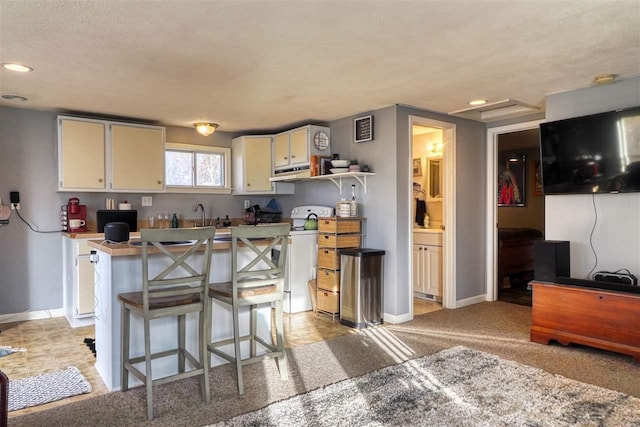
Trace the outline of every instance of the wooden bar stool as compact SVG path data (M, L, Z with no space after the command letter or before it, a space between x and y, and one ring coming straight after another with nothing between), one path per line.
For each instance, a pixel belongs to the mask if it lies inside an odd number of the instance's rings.
M192 229L163 229L159 230L145 229L141 230L142 251L142 291L119 294L122 307L121 354L121 377L122 391L127 391L129 374L133 375L145 384L147 401L147 418L153 420L153 386L194 376L200 376L201 393L204 401L210 401L210 393L208 372L209 368L207 346L208 340L203 340L211 320L206 318L209 302L207 291L211 262L211 253L215 231L215 227ZM150 320L168 316L178 316L178 348L151 354ZM144 322L144 340L145 352L143 356L131 357L129 353L130 339L130 317L132 313L142 318ZM199 322L199 356L197 360L185 347L186 313L198 312ZM152 359L170 356L178 354L178 373L166 377L152 380ZM168 266L155 276L149 278L149 252L164 254L164 260L168 260ZM191 245L169 246L169 243L178 241L196 241ZM134 364L145 362L145 374L134 366ZM185 372L185 360L188 360L195 369ZM198 250L204 245L204 252ZM159 258L154 255L154 262ZM195 254L202 255L201 259Z
M284 294L284 282L290 226L289 224L231 227L232 259L232 282L210 284L209 289L209 297L230 305L233 313L233 338L209 343L208 351L236 364L238 392L241 396L244 392L243 387L242 366L271 358L276 358L280 376L284 381L288 378L284 342L283 304ZM275 319L272 325L271 342L267 342L257 335L257 305L268 305L275 302ZM250 306L250 333L246 336L239 336L239 306ZM246 249L250 250L253 257L245 266L238 261L238 246L240 241ZM250 340L250 357L243 359L241 354L240 342ZM277 264L271 260L271 252L276 246L280 246L280 255ZM234 354L232 355L218 348L230 344L234 345ZM268 352L257 355L257 344L261 345ZM263 240L257 246L255 239L268 239L267 243ZM212 303L206 309L211 310ZM275 340L272 334L275 328ZM211 320L211 314L206 317ZM211 337L210 332L207 338Z

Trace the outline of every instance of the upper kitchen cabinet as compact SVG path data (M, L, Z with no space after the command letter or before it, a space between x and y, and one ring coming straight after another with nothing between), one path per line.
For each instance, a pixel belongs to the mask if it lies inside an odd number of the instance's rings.
M233 194L293 194L294 190L294 184L290 183L273 183L268 180L272 174L272 148L273 140L271 136L242 136L232 139L232 172Z
M58 117L58 156L59 190L90 191L104 191L106 187L105 151L106 141L106 123L102 121Z
M158 127L112 123L110 127L111 133L111 145L112 173L109 191L145 191L158 192L164 190L164 153L165 135L164 128Z
M114 192L164 192L164 156L165 130L161 127L140 125L70 117L58 116L58 149L59 191Z
M276 174L296 171L300 170L309 169L311 155L330 156L330 129L326 127L311 125L307 125L302 127L291 130L275 135L273 144L274 162L274 170Z

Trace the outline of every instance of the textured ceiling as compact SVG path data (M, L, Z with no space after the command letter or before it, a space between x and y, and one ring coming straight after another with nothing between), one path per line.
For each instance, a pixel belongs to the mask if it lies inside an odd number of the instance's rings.
M640 0L492 1L487 0L271 1L126 1L0 0L0 62L21 62L34 68L34 72L21 74L0 70L0 93L22 95L30 100L20 103L0 100L0 104L25 108L76 111L140 119L168 125L190 126L197 121L213 121L225 132L278 129L308 121L328 121L400 103L444 113L467 107L467 101L476 97L496 101L509 98L544 108L546 94L588 86L596 74L613 73L623 78L640 75Z

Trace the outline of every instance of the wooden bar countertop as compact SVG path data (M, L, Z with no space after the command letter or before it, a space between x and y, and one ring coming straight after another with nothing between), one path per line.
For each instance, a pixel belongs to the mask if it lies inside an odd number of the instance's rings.
M87 242L88 246L104 253L114 256L140 256L142 253L142 248L140 244L135 243L140 241L139 237L126 242L118 243L101 240L90 240ZM231 241L214 239L212 250L231 250ZM190 243L170 245L164 246L171 252L185 252L185 247ZM220 233L216 232L216 238L230 239L230 229L221 229ZM265 246L271 242L271 239L260 239L253 242L259 246ZM161 253L158 249L150 245L148 249L150 254ZM238 246L245 246L242 242L238 242ZM198 250L204 250L203 246Z

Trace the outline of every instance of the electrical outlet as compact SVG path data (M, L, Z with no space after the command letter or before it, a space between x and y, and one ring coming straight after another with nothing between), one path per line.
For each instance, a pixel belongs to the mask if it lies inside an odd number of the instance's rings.
M250 200L246 199L244 201L244 208L246 209L250 207Z
M150 196L143 196L141 202L142 206L148 207L152 206L152 197Z
M11 209L15 210L19 210L20 208L20 203L11 203Z

